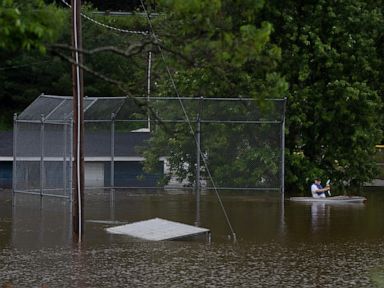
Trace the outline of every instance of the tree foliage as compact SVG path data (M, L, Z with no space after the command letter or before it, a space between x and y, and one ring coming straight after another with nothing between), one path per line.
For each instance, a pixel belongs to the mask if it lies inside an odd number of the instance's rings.
M2 50L0 57L3 61L0 70L1 89L0 94L1 107L0 126L4 129L9 129L12 124L12 113L21 111L33 101L41 93L57 95L72 95L71 64L67 59L57 56L60 54L70 58L71 28L70 11L67 7L63 8L56 8L52 6L41 6L41 11L33 12L41 14L51 11L51 15L45 15L52 22L47 29L54 29L55 38L47 39L43 38L39 43L39 47L32 47L28 50L22 50L21 44L18 51L8 48ZM109 51L85 55L85 65L97 74L84 72L85 95L94 96L121 96L130 92L136 95L144 95L146 88L146 56L145 51L130 59ZM124 50L132 43L140 42L145 37L126 33L122 33L112 30L83 18L82 24L84 49L88 51L102 47L113 47ZM146 30L144 17L123 17L99 16L91 14L92 7L83 5L83 13L102 24L129 30ZM116 84L99 79L96 74L107 76L112 80L124 82L124 92ZM67 48L58 48L57 43L66 47ZM54 40L55 45L47 40ZM40 53L40 51L49 50L45 53ZM10 39L14 46L17 44Z
M46 49L44 44L48 41L52 41L56 39L59 31L63 23L58 11L53 5L45 5L42 0L25 1L9 0L2 0L2 4L0 8L0 48L2 52L7 51L17 51L21 49L29 50L34 49L38 49L40 52L44 53Z
M375 176L374 145L382 141L382 114L384 41L383 1L347 0L330 1L320 0L313 1L211 0L158 0L155 6L160 15L152 19L157 38L152 39L162 47L162 52L149 44L129 59L110 51L86 54L85 63L94 73L85 73L85 94L92 96L115 96L125 94L146 95L146 53L150 48L155 54L152 93L161 96L177 96L165 65L167 65L180 96L193 97L250 97L257 100L259 107L267 109L265 98L288 97L286 136L286 184L289 191L306 191L313 176L329 177L341 186L347 184L362 184ZM41 1L3 0L0 9L0 75L1 127L10 126L13 112L20 111L42 92L69 95L71 91L70 63L55 52L70 56L70 49L52 49L56 54L44 54L48 43L54 41L68 46L70 42L70 24L68 10L58 9ZM245 178L260 181L260 175L275 170L274 151L266 148L269 144L258 140L257 149L238 149L255 141L255 135L244 127L235 130L217 127L206 138L204 153L211 156L212 172L225 183L230 171L242 173ZM157 129L150 149L146 153L148 170L157 165L158 156L169 155L172 168L180 178L193 177L196 156L190 129L184 125L173 125L168 131ZM83 44L88 52L97 47L113 47L123 50L133 44L149 40L143 36L123 34L83 20ZM112 17L91 15L97 20L109 25L131 30L151 28L143 17ZM245 114L245 110L227 109L219 105L208 110L217 117L230 117L231 113ZM226 160L228 146L244 154L233 154L230 166ZM254 174L245 163L251 160L259 163ZM97 74L106 75L115 82L101 81ZM116 81L124 83L123 87L116 86ZM169 108L168 117L175 116ZM91 11L93 7L86 7L84 12ZM190 115L193 120L197 113Z
M224 0L200 1L160 0L158 8L166 15L154 21L154 28L163 48L165 61L172 76L172 81L169 80L166 69L157 81L156 90L160 96L209 97L249 97L255 99L260 106L266 106L265 98L282 98L287 88L286 83L277 71L281 50L269 42L272 29L270 22L262 21L257 17L265 1L228 1ZM277 146L273 147L262 141L255 128L247 125L223 125L206 125L202 127L202 148L212 176L218 184L229 185L230 180L234 186L251 187L261 185L266 170L276 174L276 162L279 155ZM196 151L196 142L191 130L196 130L192 122L192 129L186 124L178 124L171 127L170 132L157 129L150 145L151 149L146 151L146 169L154 167L159 156L168 156L171 171L181 179L189 179L191 184L195 179ZM228 120L235 115L239 118L255 111L244 106L238 107L229 103L216 104L201 108L214 119ZM173 106L173 111L181 111L180 103ZM195 121L197 114L191 114L189 120ZM230 178L228 172L234 172ZM177 91L171 82L174 81ZM160 70L163 63L158 64ZM269 153L269 158L265 156Z
M272 42L282 48L281 70L290 85L288 97L287 122L287 185L290 190L307 190L307 186L315 176L329 177L341 185L348 184L361 184L373 178L375 174L375 165L373 157L375 153L375 145L381 141L382 103L383 88L381 68L383 64L383 28L382 1L361 1L351 0L323 1L269 1L263 15L273 23L275 31L272 36Z
M262 100L267 96L281 97L285 91L284 82L275 71L279 70L289 84L288 96L286 140L286 183L288 192L307 191L308 186L314 177L329 177L340 187L359 185L372 179L376 172L374 157L376 144L382 140L382 114L383 77L381 71L383 64L383 1L357 1L353 0L327 1L269 1L265 4L261 1L209 1L181 1L171 0L160 2L168 5L169 27L164 33L171 41L173 49L183 54L189 61L189 65L173 65L177 71L174 75L178 87L183 95L199 96L228 95L235 96L249 95Z
M281 52L278 46L270 44L269 39L273 28L268 22L257 20L257 15L263 4L263 1L237 1L236 5L231 1L220 0L210 1L195 1L161 0L158 8L163 9L166 16L159 24L155 23L155 29L160 26L158 33L165 46L184 56L182 59L167 58L174 71L178 71L174 76L181 95L210 97L214 96L233 97L242 96L253 97L261 100L267 97L280 97L285 88L284 83L275 70L279 61Z
M0 114L0 127L3 129L8 129L12 121L12 113L19 111L34 98L41 93L39 84L44 83L50 83L54 74L47 71L40 73L39 69L45 65L54 69L54 65L48 66L48 59L46 55L46 45L50 42L57 40L64 26L64 13L52 5L46 5L40 0L27 1L19 0L2 0L0 8L0 61L1 65L0 70L0 99L1 103ZM46 78L43 79L44 72Z

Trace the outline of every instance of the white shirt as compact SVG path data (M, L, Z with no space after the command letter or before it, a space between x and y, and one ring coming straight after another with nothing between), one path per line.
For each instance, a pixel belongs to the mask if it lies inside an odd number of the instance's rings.
M311 191L313 199L314 198L326 198L326 196L324 192L323 192L320 194L316 193L317 189L318 191L319 189L314 182L311 186Z

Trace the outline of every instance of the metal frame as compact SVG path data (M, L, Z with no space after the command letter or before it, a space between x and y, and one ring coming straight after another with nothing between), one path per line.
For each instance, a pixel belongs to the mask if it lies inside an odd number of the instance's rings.
M195 136L197 156L196 161L196 180L194 188L198 193L196 201L199 202L198 198L201 190L200 176L201 144L201 125L206 123L217 124L221 123L226 124L268 124L280 126L280 183L279 187L270 187L266 188L258 187L251 188L215 187L215 189L222 190L234 189L239 190L272 191L280 191L282 200L284 197L285 157L284 151L285 143L285 107L286 99L268 99L282 104L282 113L279 115L280 119L265 120L261 119L251 120L224 120L202 119L203 115L201 112L205 101L223 101L228 102L251 101L255 101L255 99L249 98L212 98L196 97L192 98L186 97L150 97L148 94L147 97L139 97L138 100L151 103L151 101L198 101L197 105L196 118L191 120L196 122ZM64 100L45 116L42 114L40 120L30 120L22 118L23 114L18 115L14 114L14 141L13 145L14 151L13 160L13 179L16 179L18 153L17 148L18 138L23 136L19 132L19 123L40 123L40 196L52 195L44 185L44 173L45 149L44 145L45 141L45 124L63 124L63 142L70 147L64 147L62 156L63 162L63 187L64 195L54 195L60 197L66 197L72 200L72 193L69 193L72 186L73 154L73 148L71 144L73 139L73 121L68 114L63 115L62 119L51 119L49 118L58 108L62 106L65 100L71 100L73 97L42 95L39 96ZM85 105L84 110L88 110L99 100L123 100L119 108L114 112L104 119L92 120L85 119L85 123L110 123L110 171L111 175L110 186L102 188L115 188L115 144L116 138L115 133L116 127L116 123L142 123L155 122L148 117L145 119L118 119L118 114L122 106L133 99L127 97L86 97L85 99L91 100L88 105ZM168 119L161 119L165 123L186 123L186 120ZM16 189L15 183L12 183L13 192L23 192ZM146 187L149 188L159 188L157 187ZM147 127L152 127L149 123ZM195 222L199 222L198 218ZM205 189L212 189L208 187Z

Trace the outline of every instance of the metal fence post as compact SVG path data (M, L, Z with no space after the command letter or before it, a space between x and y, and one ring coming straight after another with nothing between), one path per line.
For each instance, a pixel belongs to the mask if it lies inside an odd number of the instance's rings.
M14 115L13 122L14 120L13 127L13 154L12 180L12 191L14 195L16 188L16 177L17 173L16 172L17 166L16 162L17 150L17 138L18 130L17 119L17 115L15 112Z
M148 59L147 78L147 102L148 108L149 107L149 103L151 92L151 71L152 57L152 53L150 50L148 53ZM147 115L148 122L147 127L149 131L151 128L151 122L150 111L147 107Z
M44 124L45 118L43 114L41 114L41 118L40 137L40 195L42 198L44 191L44 183L45 179L44 174L44 142L45 138L44 131Z
M285 187L284 189L285 183L285 117L286 103L286 99L284 99L283 106L282 116L281 127L281 200L284 201L285 193Z
M67 127L66 114L64 115L63 130L63 183L64 195L67 196Z
M196 187L195 186L196 192L196 220L195 224L196 226L200 226L200 203L201 185L200 178L201 162L200 164L201 158L201 112L203 97L201 97L199 101L199 105L198 110L196 122L197 127L196 128L196 179L195 183Z
M114 165L115 149L115 113L112 113L111 116L111 161L110 166L111 164L110 174L111 172L110 179L110 184L113 189L115 185L114 177L115 169Z
M69 180L70 197L71 203L73 200L73 144L73 120L71 117L69 120L69 138L70 138L68 143L69 145L69 168L70 166ZM72 210L72 206L71 204L71 208ZM71 220L72 222L72 218L71 216Z

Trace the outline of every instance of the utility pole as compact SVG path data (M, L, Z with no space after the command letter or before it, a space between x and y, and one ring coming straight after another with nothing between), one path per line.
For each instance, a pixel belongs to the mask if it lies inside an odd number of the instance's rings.
M82 60L82 55L80 52L82 48L81 25L81 17L80 13L81 7L81 0L71 0L72 22L72 41L73 51L72 55L73 59L72 69L73 97L73 153L74 157L73 170L73 184L72 191L73 195L72 208L72 238L74 242L81 243L83 238L84 216L84 206L83 202L84 198L84 155L83 151L84 125L83 98L83 72L81 68Z

